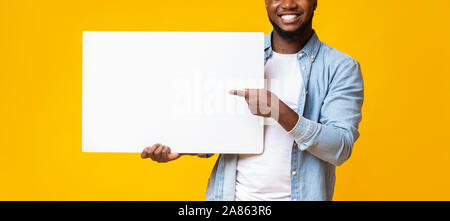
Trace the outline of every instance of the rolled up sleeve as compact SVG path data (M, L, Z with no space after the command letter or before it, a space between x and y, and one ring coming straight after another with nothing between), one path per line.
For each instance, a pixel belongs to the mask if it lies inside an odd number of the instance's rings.
M364 90L362 74L359 63L355 60L351 60L338 68L329 86L328 92L325 98L321 109L319 122L315 122L301 116L294 127L289 133L295 140L299 149L303 151L307 151L318 158L337 166L343 164L351 155L354 143L359 137L358 127L362 117L361 111L364 98Z

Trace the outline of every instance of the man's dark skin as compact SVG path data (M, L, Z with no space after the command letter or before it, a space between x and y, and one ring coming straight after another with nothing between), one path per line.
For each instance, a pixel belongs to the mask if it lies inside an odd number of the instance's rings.
M310 38L313 32L312 25L312 20L317 4L317 0L265 0L265 4L269 19L274 28L272 39L272 50L281 54L296 54L304 47ZM272 117L274 111L279 111L278 117L274 118L286 131L292 130L299 119L299 115L293 110L280 100L273 94L265 89L247 89L243 90L233 90L228 93L234 95L244 97L252 114L263 117ZM149 158L155 161L162 163L178 159L181 155L197 155L195 154L187 154L171 153L170 147L158 143L144 149L141 155L142 159ZM277 102L279 105L272 105L272 102ZM267 96L259 96L264 94ZM250 95L258 95L256 96L248 96Z

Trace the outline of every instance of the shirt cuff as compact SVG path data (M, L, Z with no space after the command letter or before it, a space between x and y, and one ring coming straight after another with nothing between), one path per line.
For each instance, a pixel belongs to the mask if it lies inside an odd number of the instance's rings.
M309 140L312 136L317 126L317 124L307 119L300 115L299 119L296 124L292 130L288 132L294 139L298 145L297 145L302 151L306 149L308 148L304 145L300 144L304 143Z

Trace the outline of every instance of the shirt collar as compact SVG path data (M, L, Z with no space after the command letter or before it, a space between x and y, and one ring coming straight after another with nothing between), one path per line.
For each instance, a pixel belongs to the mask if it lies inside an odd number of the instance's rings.
M307 43L303 48L301 51L310 57L311 57L313 61L317 55L320 48L321 43L315 31L313 30L312 36L310 38ZM271 41L272 39L273 29L268 36L267 34L265 37L265 50L272 50L272 45Z

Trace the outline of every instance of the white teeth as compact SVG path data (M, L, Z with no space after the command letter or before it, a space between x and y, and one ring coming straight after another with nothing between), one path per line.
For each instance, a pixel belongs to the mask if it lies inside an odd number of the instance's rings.
M292 20L296 18L298 16L296 15L283 15L280 17L284 20Z

